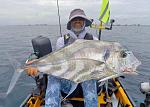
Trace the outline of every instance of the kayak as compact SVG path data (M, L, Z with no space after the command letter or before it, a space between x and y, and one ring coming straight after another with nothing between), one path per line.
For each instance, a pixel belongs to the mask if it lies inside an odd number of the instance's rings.
M106 89L106 85L103 85L99 87L97 87L98 99L98 103L99 107L104 107L109 104L113 105L113 107L117 106L126 107L134 107L134 103L133 102L125 90L123 85L122 84L119 80L119 78L115 78L115 79L108 80L108 86ZM36 78L35 76L35 81L37 85L37 86L27 97L22 103L20 106L21 107L39 107L44 106L44 101L47 84L47 74L43 74L41 77L37 76ZM49 39L45 37L40 36L33 39L32 38L32 43L35 55L37 58L36 59L44 56L52 51L51 43ZM82 89L80 83L72 94L68 96L64 93L63 92L61 93L64 98L67 96L67 98L63 101L69 101L73 106L74 107L84 107L84 101ZM28 62L31 60L33 60L33 54L30 55L26 62ZM101 84L99 83L96 85L98 86ZM36 54L37 53L39 54Z
M117 79L111 79L113 80L109 81L110 84L108 86L108 94L107 96L106 88L103 86L99 88L98 89L98 103L99 107L107 107L108 104L113 105L113 107L135 107L135 105L133 101L125 90L123 85L122 84L119 80L119 78L115 78ZM20 106L21 107L40 107L44 106L44 98L43 93L45 92L39 92L41 91L37 88L32 92L27 97L22 103ZM84 100L81 87L80 84L75 91L63 101L69 101L73 106L74 107L84 107ZM66 96L62 91L62 96L64 97Z
M121 77L119 77L112 79L108 80L107 85L106 84L102 85L99 87L97 87L98 103L99 107L135 107L135 106L134 102L125 89L126 89L123 85L120 80ZM45 99L44 101L47 85L47 79L48 75L47 74L43 74L34 78L37 86L35 88L26 98L22 103L20 106L21 107L41 107L45 105ZM53 51L52 50L51 43L49 39L45 37L40 36L33 39L32 38L32 43L34 51L35 52L30 55L26 62L26 63L30 61L30 60L37 59L44 56L48 54ZM72 106L67 106L67 107L80 107L84 107L84 101L82 89L81 85L79 84L74 92L67 96L65 93L61 92L63 98L65 98L65 100L62 101L62 105L65 102L69 102L68 104ZM149 98L150 94L149 93L145 95L148 97L144 100L147 105L150 104L150 102ZM96 85L98 86L101 84L99 83ZM145 88L143 84L143 89ZM61 107L66 107L65 105ZM146 107L144 106L139 106L142 107ZM68 97L66 99L66 96ZM143 103L142 103L143 105L145 104Z

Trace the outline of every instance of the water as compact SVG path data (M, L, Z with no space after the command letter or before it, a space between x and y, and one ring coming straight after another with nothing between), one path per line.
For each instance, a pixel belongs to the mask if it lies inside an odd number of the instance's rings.
M3 95L6 93L10 81L14 71L10 61L9 62L8 57L7 53L13 58L11 59L15 59L22 64L24 63L26 59L30 54L33 50L32 48L31 39L37 36L42 35L48 37L52 42L53 49L55 49L55 44L59 34L59 31L58 26L1 26L0 29L0 107L18 107L30 92L31 93L35 85L34 80L30 77L25 74L27 73L23 73L20 78L15 87L10 95L5 98ZM142 63L142 64L138 69L138 71L144 75L132 76L127 75L126 77L127 78L122 80L124 85L125 85L126 89L130 95L136 103L137 104L142 101L144 100L144 96L140 93L139 88L139 83L145 81L149 81L150 75L149 67L150 63L150 44L149 46L150 40L150 31L149 33L150 26L114 26L112 31L104 31L102 34L102 39L105 40L117 41L129 48L128 49L133 51L137 57ZM65 26L63 26L63 30L65 31ZM91 31L94 32L95 34L95 31Z

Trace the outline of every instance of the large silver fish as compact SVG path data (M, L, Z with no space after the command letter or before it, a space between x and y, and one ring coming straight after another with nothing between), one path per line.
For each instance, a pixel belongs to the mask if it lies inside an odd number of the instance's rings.
M75 82L82 82L86 80L93 79L102 79L101 75L102 76L105 75L104 72L103 75L99 72L97 71L102 71L103 67L101 66L103 65L107 66L107 70L111 72L114 72L119 74L123 72L130 72L130 73L135 71L137 67L140 63L135 57L132 52L128 51L125 50L119 43L115 42L110 42L94 40L76 40L75 42L57 51L51 53L46 56L43 57L32 62L32 64L27 66L34 66L38 68L40 72L45 72L43 73L51 74L57 76L61 78L69 79ZM97 74L93 77L89 77L94 74L94 73ZM98 63L100 64L98 66L97 62ZM83 77L84 74L84 79ZM109 74L108 77L110 76Z
M30 63L32 64L25 65L25 67L23 68L30 67L35 67L39 69L39 71L45 73L71 80L77 83L92 79L99 79L99 81L103 81L120 75L123 73L133 73L140 64L140 63L136 58L131 51L128 51L123 48L119 43L115 42L110 42L94 40L76 40L75 42L61 49L51 53L39 59L34 60ZM17 80L17 79L12 79L10 85L8 89L7 94L9 94L13 88ZM20 72L24 71L23 70L23 69L17 69L16 71L17 75L20 75ZM15 78L17 76L16 75L12 76Z

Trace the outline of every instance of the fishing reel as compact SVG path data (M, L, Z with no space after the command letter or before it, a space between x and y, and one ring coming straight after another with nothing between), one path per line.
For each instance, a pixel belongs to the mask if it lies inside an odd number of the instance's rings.
M145 82L141 83L140 89L143 94L148 93L146 94L150 94L150 82Z
M142 103L141 102L140 107L150 107L150 82L144 82L140 84L140 90L142 93L146 95L146 97L144 101L144 103Z
M98 39L101 40L101 34L102 30L112 30L113 23L116 21L113 19L110 20L110 26L108 26L110 27L103 25L103 23L101 20L99 25L93 22L95 21L92 19L91 18L92 24L91 23L90 27L99 31L99 32L98 36L99 35Z
M101 21L99 25L93 22L95 21L92 19L91 18L92 24L89 26L92 28L100 30L106 30L104 29L108 30L112 30L113 23L116 21L113 19L111 19L109 23L110 23L110 24L109 28L108 26L104 26L102 22Z
M111 19L110 22L110 27L105 27L106 30L112 30L113 23L116 21L113 19Z

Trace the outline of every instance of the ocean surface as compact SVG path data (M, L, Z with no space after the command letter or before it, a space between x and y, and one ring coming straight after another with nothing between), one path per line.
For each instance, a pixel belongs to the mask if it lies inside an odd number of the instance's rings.
M33 88L35 87L34 80L25 73L22 73L21 77L20 78L12 92L6 97L4 97L5 94L7 90L12 76L14 72L13 63L14 61L23 65L27 58L33 51L31 41L31 39L36 37L40 35L50 38L51 42L52 42L53 50L55 50L55 47L56 41L59 36L59 31L58 26L41 26L43 25L35 26L21 26L17 25L19 26L1 26L0 29L0 107L18 107L27 96L28 94L32 92ZM133 51L135 55L142 63L143 64L139 66L138 71L141 73L138 75L128 75L124 76L127 78L121 80L126 89L130 96L135 102L137 104L138 104L143 101L145 96L140 92L139 88L139 84L142 82L146 81L150 81L150 48L150 26L114 26L112 31L103 31L102 34L102 40L117 41L128 48L129 50ZM65 31L65 26L63 26L62 28L63 34ZM96 30L91 30L91 32L96 34Z

